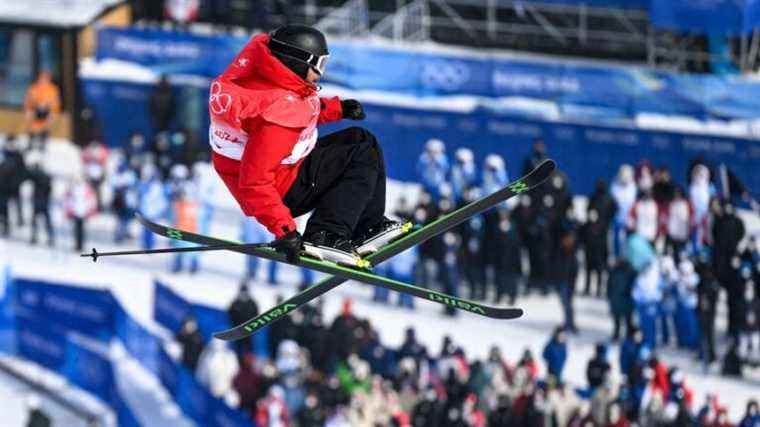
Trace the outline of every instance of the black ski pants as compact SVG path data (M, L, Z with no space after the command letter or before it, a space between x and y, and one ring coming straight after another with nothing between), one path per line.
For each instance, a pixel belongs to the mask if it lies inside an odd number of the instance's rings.
M365 129L358 127L352 127L321 137L313 150L302 163L297 178L283 199L284 203L290 210L294 218L313 210L305 231L305 236L324 230L351 238L356 236L382 220L385 211L386 174L382 150L375 136Z

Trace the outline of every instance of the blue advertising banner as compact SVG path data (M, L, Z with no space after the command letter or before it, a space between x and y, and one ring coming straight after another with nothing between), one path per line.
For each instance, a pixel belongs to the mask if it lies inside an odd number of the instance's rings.
M231 61L237 52L248 41L248 37L237 37L223 34L213 35L197 35L189 32L175 31L167 31L159 29L134 29L110 27L98 30L98 41L95 55L97 59L116 59L151 66L159 73L204 75L209 76L219 74Z
M15 280L16 302L17 308L20 312L33 314L36 318L43 319L47 322L48 328L52 327L75 331L102 340L108 340L113 336L114 320L114 303L113 299L108 291L49 283L41 281L19 278Z
M17 320L17 349L19 355L42 366L57 372L64 365L66 360L67 343L65 334L54 332L44 318L30 316Z
M177 392L179 371L180 367L168 354L163 348L159 348L158 355L158 377L160 382L166 389L170 395L174 396Z
M179 331L185 316L191 313L191 305L165 285L155 280L154 285L155 292L154 305L154 319L159 323L174 333Z
M0 272L0 351L10 353L14 353L16 349L16 333L15 318L13 310L13 295L15 294L11 272L10 265L0 266Z
M199 329L206 342L212 339L213 333L230 328L228 315L225 311L203 305L190 303L172 291L165 284L155 281L155 298L154 317L156 321L174 332L178 331L185 315L192 313L197 320ZM264 328L252 337L252 343L254 354L264 356L268 356L268 328Z
M137 418L127 404L124 399L117 399L114 405L114 410L116 414L118 421L119 427L141 427L141 425Z
M698 118L747 118L760 116L760 83L749 79L671 73L643 67L634 67L578 61L564 61L500 55L464 55L396 48L371 42L331 42L331 59L324 82L359 90L383 91L419 96L467 95L492 98L511 97L528 97L556 103L562 112L595 109L612 118L621 117L631 119L639 113L673 114ZM200 36L185 32L172 32L131 28L106 28L99 30L98 59L119 59L150 67L158 73L190 74L211 79L221 73L247 39L229 36ZM151 128L138 117L147 115L149 85L88 79L82 85L85 98L102 115L119 114L131 130L150 134ZM737 0L661 0L673 9L680 3L694 9L699 4L720 4ZM746 0L743 9L760 22L760 0ZM123 142L127 135L106 135L111 144ZM121 113L128 105L132 114L125 117ZM721 8L721 12L708 13L708 17L727 12ZM680 11L674 13L681 20Z
M206 388L198 382L190 371L180 366L177 371L178 377L175 398L178 406L182 409L183 413L201 425L205 426L224 427L234 426L239 427L253 426L253 422L242 411L231 409L220 399L214 398Z
M159 350L161 346L160 340L152 334L144 327L130 317L126 311L119 304L116 311L116 335L122 342L128 353L137 360L147 369L153 374L158 375L159 371Z
M732 34L747 33L760 26L760 2L756 0L652 0L650 15L653 26L696 33L717 34Z
M113 405L115 401L119 399L116 391L116 387L112 365L109 359L72 341L68 341L66 348L66 361L60 370L60 374L67 378L74 385L97 396L108 405Z

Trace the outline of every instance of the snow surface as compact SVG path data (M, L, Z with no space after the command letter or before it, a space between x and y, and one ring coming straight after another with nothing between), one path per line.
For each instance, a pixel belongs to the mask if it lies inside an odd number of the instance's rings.
M10 240L0 240L0 263L7 262L15 275L68 282L83 286L109 289L132 316L151 330L161 333L161 329L152 319L153 279L158 278L188 300L224 309L234 298L244 270L244 256L223 251L202 254L202 272L196 275L168 273L170 255L106 258L95 264L72 252L71 226L59 213L54 216L59 223L57 247L53 250L27 244L29 229L18 230ZM485 357L491 345L498 345L510 361L516 361L527 347L538 357L551 332L562 320L562 311L557 296L541 297L535 295L519 299L517 304L527 312L520 320L496 321L465 313L454 319L441 316L441 306L416 299L417 311L372 303L370 287L354 282L349 282L324 296L325 315L328 320L340 313L343 300L352 297L357 315L368 317L378 330L382 341L391 346L401 345L406 327L415 326L418 338L433 352L438 352L444 335L449 335L466 350L468 357ZM148 425L192 425L190 421L181 415L154 378L117 348L114 352L120 386L131 406ZM729 379L718 375L718 366L714 365L705 373L695 359L682 351L666 349L660 352L664 361L684 369L688 384L695 389L695 403L701 404L707 392L718 393L721 401L728 404L732 419L739 419L747 399L760 395L760 370L756 369L744 380ZM576 300L576 320L581 334L569 337L569 355L564 377L570 384L585 386L585 368L594 351L595 342L608 340L611 326L606 301L578 296ZM260 267L258 279L252 283L251 291L262 310L273 305L277 295L289 296L295 294L301 273L290 266L281 266L280 277L282 284L274 286L265 283L265 265ZM220 197L222 208L217 212L211 233L223 238L238 238L240 215L233 207L234 203L223 191ZM99 215L88 224L89 236L87 247L95 246L102 251L115 249L111 237L115 219L107 215ZM60 142L49 145L48 158L68 157L72 163L58 161L52 164L60 175L67 175L76 156L69 145ZM24 418L23 402L9 396L7 410L0 418L0 426L17 424L3 424ZM15 384L0 379L0 398L16 393ZM718 319L719 331L725 331L725 301L721 301ZM391 187L391 196L410 192L409 187L393 183ZM760 229L760 219L754 214L749 218L751 231ZM610 356L617 373L617 346L612 345ZM169 246L165 239L158 238L157 247ZM721 339L718 346L720 352L725 351L725 341ZM138 236L139 228L133 223L132 234ZM138 247L138 242L134 241L127 246Z

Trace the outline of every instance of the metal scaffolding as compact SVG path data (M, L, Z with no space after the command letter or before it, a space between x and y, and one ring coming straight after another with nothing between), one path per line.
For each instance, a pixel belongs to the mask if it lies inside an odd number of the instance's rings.
M351 0L338 7L316 6L312 4L310 17L303 15L303 21L317 26L334 35L355 37L365 35L411 42L428 41L478 47L502 48L552 54L578 56L645 63L650 66L681 71L708 71L711 58L706 39L702 37L655 30L650 24L648 10L610 8L508 0ZM733 59L744 70L754 68L760 45L760 35L745 37Z

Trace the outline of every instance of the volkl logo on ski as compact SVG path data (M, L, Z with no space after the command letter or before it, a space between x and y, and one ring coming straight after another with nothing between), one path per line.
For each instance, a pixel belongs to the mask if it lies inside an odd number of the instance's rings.
M292 304L285 304L282 306L274 309L258 318L252 322L244 326L244 329L249 332L253 332L257 329L286 314L296 308L296 305Z
M429 291L428 298L432 301L442 303L450 306L466 310L471 312L486 315L482 307L472 304L456 299L430 292Z
M509 186L510 191L514 192L516 194L520 194L528 190L528 185L526 184L522 181L517 181Z
M183 239L183 235L182 234L179 230L173 229L169 229L166 234L168 238L174 239L175 240L179 240Z

